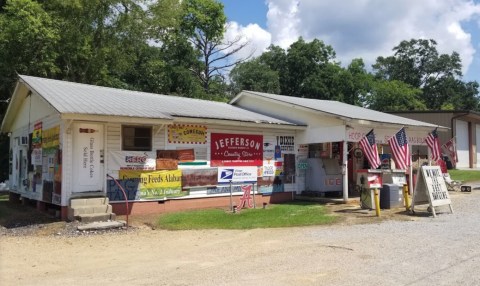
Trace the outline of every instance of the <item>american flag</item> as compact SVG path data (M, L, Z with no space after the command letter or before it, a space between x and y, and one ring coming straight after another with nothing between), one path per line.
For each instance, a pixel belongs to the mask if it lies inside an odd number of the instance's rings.
M411 165L411 159L409 147L404 127L393 136L388 140L389 145L392 152L393 158L398 169L407 169L407 167Z
M379 158L377 146L375 140L375 136L372 128L372 130L365 135L359 142L360 145L366 157L369 162L372 169L374 169L378 168L381 164L380 158Z
M457 151L456 150L455 137L448 141L443 145L441 146L443 147L447 150L451 160L453 163L457 163L458 161Z
M438 161L441 157L441 150L439 142L439 140L437 132L437 128L436 128L427 136L426 141L426 142L431 152L431 157L433 161Z

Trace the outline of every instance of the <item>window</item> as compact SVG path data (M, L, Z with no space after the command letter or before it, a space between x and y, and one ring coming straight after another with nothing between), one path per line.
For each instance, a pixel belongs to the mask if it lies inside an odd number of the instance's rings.
M129 151L152 151L152 128L150 127L126 126L122 126L122 150Z

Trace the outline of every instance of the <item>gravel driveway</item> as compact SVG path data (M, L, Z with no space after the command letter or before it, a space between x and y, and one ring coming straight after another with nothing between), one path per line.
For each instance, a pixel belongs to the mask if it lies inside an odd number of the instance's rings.
M480 264L480 188L475 188L472 193L451 192L454 214L450 214L448 207L439 208L435 219L418 205L417 215L397 220L380 220L370 215L371 223L353 225L348 223L327 226L275 229L258 229L242 231L211 230L205 231L168 231L140 229L126 233L111 233L89 236L0 236L0 285L480 285L480 274L477 269Z

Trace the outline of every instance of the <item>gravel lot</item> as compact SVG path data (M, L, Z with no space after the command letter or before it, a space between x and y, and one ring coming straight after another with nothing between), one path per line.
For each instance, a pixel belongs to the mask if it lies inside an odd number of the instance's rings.
M335 206L338 213L349 218L339 225L278 229L258 229L242 231L209 230L205 231L162 231L140 226L126 231L82 234L75 231L74 225L58 224L58 231L51 235L33 235L27 232L14 234L9 230L0 231L0 285L361 285L480 285L480 275L478 271L480 260L480 188L475 187L472 193L451 192L454 214L450 214L448 207L437 208L437 218L433 218L426 210L426 206L418 206L416 216L409 216L400 211L382 212L382 218L374 217L374 211L359 210L358 206Z

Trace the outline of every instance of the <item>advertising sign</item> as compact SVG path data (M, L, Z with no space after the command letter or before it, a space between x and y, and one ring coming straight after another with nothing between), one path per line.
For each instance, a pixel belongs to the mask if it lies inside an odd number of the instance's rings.
M222 183L237 182L257 182L257 167L233 167L231 168L218 168L218 183Z
M54 148L59 146L59 143L60 127L58 126L49 129L43 130L42 135L42 147L43 149Z
M165 171L146 171L148 172L132 170L119 170L119 179L125 184L130 184L130 190L132 186L136 186L136 190L140 193L135 194L135 198L142 199L162 199L166 197L176 197L185 195L188 193L182 192L182 174L181 170Z
M295 150L294 146L295 146L294 140L294 136L277 136L277 145L281 146L280 147L282 152L294 152Z
M108 164L111 170L155 170L156 166L156 156L155 152L128 151L109 151L108 156Z
M31 155L31 164L34 165L41 165L43 164L42 153L42 149L40 148L36 149L33 149Z
M213 133L211 135L211 166L262 166L263 160L263 135L257 135L235 134Z
M35 149L40 149L42 146L42 122L37 122L39 123L35 123L34 128L32 135L32 148Z
M207 127L202 125L187 125L176 124L168 126L168 142L176 144L206 144L207 140Z

